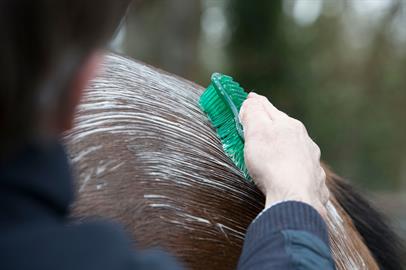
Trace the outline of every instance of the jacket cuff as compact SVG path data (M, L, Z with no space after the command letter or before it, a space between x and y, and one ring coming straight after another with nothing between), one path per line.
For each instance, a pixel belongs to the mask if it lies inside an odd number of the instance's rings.
M249 227L247 233L251 238L262 239L268 235L285 230L297 230L306 231L315 235L321 239L328 247L329 245L328 234L326 225L319 213L312 207L306 203L295 201L286 201L275 205L266 210L258 217L254 221Z

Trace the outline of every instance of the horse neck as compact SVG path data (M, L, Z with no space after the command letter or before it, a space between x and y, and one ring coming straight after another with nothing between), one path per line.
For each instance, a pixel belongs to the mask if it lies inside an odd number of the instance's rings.
M339 204L335 198L332 195L331 198L327 205L327 215L325 218L329 231L332 254L336 264L337 269L341 270L348 269L354 270L355 269L379 269L377 264L371 253L363 241L362 238L354 226L349 216Z

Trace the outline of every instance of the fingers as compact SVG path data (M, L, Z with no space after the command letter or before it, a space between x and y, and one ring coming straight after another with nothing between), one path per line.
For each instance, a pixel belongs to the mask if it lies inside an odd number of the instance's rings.
M264 127L269 127L272 123L272 121L264 107L261 101L255 98L250 98L245 100L241 108L240 113L240 119L242 124L244 128L244 136L247 138L254 136L257 134L262 134L260 131L264 129Z
M285 113L277 109L265 96L259 95L253 92L251 92L250 94L249 92L248 98L260 100L259 101L262 103L265 110L271 118L271 119L275 119L287 116Z

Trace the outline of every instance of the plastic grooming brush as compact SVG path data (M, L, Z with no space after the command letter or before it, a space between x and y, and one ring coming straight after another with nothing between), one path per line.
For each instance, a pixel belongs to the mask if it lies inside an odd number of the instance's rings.
M248 95L240 85L234 81L232 77L218 73L213 73L211 77L211 83L200 97L199 104L216 130L217 134L221 141L225 153L234 163L240 170L246 179L250 182L250 178L244 160L244 138L243 129L239 117L239 112L242 104Z

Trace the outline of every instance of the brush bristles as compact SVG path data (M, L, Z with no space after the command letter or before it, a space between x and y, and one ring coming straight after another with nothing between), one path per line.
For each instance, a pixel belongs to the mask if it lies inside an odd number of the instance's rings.
M235 121L234 116L230 108L218 93L211 83L202 95L201 95L199 103L204 112L207 114L209 120L215 128L223 146L223 148L226 154L240 170L246 179L250 181L250 178L244 160L244 142L238 134ZM242 104L247 97L247 94L242 87L240 87L238 83L234 82L231 77L222 75L220 80L222 85L230 96L239 111Z

